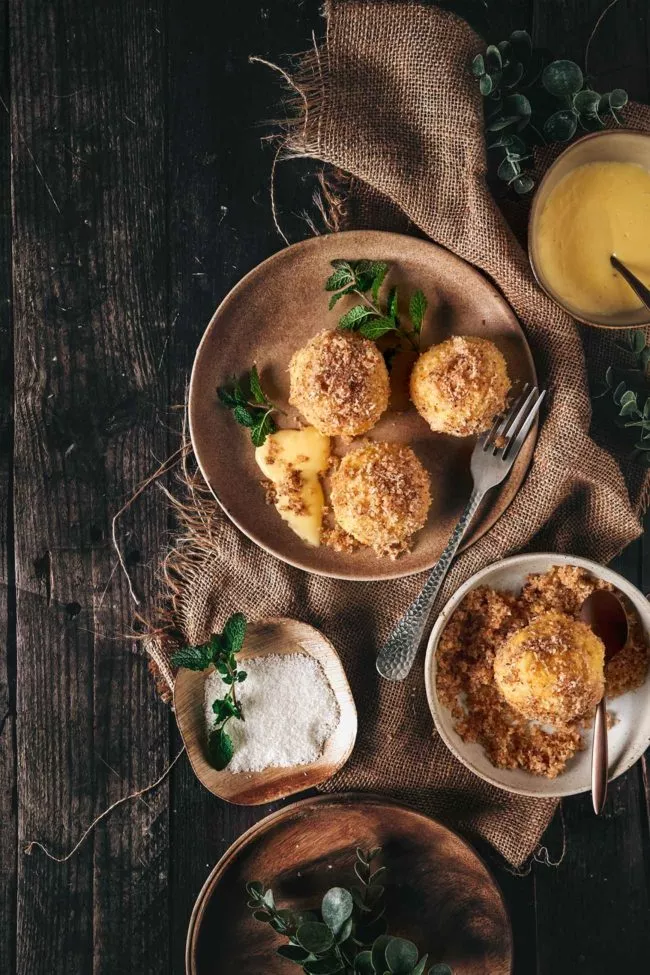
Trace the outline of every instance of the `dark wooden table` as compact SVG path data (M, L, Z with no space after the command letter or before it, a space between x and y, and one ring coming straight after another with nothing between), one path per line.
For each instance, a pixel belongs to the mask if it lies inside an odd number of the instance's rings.
M275 59L308 46L323 27L314 0L0 0L0 513L0 618L6 651L0 659L0 968L2 974L180 973L190 908L207 873L234 838L268 810L228 807L201 789L183 757L160 789L114 811L64 866L22 851L28 839L40 839L57 852L68 850L92 818L110 802L154 779L179 749L170 708L157 699L142 651L127 636L134 609L110 543L111 517L135 487L177 444L178 412L196 344L217 303L243 274L282 245L269 217L270 148L261 146L259 122L274 115L278 88L266 69L248 64L249 53ZM526 877L513 877L492 858L515 924L517 975L648 971L650 955L650 855L647 765L640 763L614 784L603 820L593 818L588 797L563 802L567 850L560 867L536 864ZM536 41L579 60L604 0L491 0L454 6L496 41L512 28L531 28ZM641 101L649 98L650 12L646 0L619 0L593 46L591 63L604 90L620 84ZM170 527L164 497L153 488L121 523L121 538L139 592L152 591L155 566ZM645 590L650 589L650 554L640 541L617 559L617 567ZM559 818L548 833L549 857L558 858L563 842Z

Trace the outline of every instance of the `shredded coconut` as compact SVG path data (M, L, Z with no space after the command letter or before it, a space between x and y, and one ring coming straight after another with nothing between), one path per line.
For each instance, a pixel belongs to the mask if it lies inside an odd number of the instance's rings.
M270 655L248 658L242 664L247 673L247 679L237 686L237 695L245 720L231 719L226 726L234 745L234 755L226 769L231 772L255 772L271 767L286 767L310 764L321 755L325 744L338 725L340 713L333 691L318 661L304 652L284 655ZM205 714L207 727L210 731L215 723L212 705L215 699L223 697L228 688L216 670L205 681Z

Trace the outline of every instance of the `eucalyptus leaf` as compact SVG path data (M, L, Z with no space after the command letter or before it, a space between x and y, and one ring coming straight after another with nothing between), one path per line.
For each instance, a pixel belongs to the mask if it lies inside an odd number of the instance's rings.
M516 193L520 195L524 195L530 192L534 186L534 181L529 175L523 175L518 177L513 181L512 185Z
M480 79L479 85L481 94L485 96L489 95L492 91L494 87L493 82L491 75L486 73Z
M453 975L453 971L447 964L443 963L437 963L429 969L428 975Z
M291 961L301 964L311 957L309 952L297 945L289 944L287 945L282 945L277 948L277 954Z
M354 962L354 970L357 975L375 975L375 969L373 965L371 952L366 950L357 955Z
M418 950L415 944L405 939L399 938L394 938L390 940L385 949L385 955L387 964L392 975L409 975L416 964L418 960Z
M428 955L424 955L417 964L411 971L410 975L423 975L428 959Z
M484 75L486 70L485 65L485 61L483 55L479 53L474 58L472 62L472 72L475 76L480 78Z
M626 106L628 102L628 97L627 92L622 89L614 89L609 95L609 104L612 109L619 110Z
M588 89L583 89L575 94L573 101L573 106L578 113L582 115L592 115L597 114L600 100L600 95L595 91Z
M562 109L550 116L545 122L543 128L544 134L550 141L557 142L567 142L574 136L577 128L577 117L574 111L570 109Z
M321 908L322 919L332 932L336 935L351 915L353 910L354 904L352 896L348 890L340 887L334 887L327 891L323 898Z
M301 946L313 954L318 954L326 951L333 945L333 939L331 931L326 924L318 922L309 921L302 924L298 929L296 933L296 939Z
M522 63L518 61L513 61L504 67L501 78L501 85L506 88L514 88L521 80L524 73L524 67Z
M575 62L568 60L556 60L547 65L542 72L542 84L549 93L557 97L571 97L582 88L584 79L581 69Z
M511 115L507 116L502 116L490 121L486 127L488 131L499 131L519 121L520 117L517 115Z
M509 42L517 55L520 59L525 59L529 58L532 52L532 40L529 33L524 30L516 30L511 33Z
M309 975L335 975L340 972L344 971L341 961L335 957L329 957L321 959L311 960L304 963L304 971Z
M501 69L503 64L501 51L499 49L497 45L489 44L486 50L485 59L488 69Z
M646 347L646 341L643 332L639 330L632 331L632 346L633 350L637 355L641 353Z
M383 973L387 967L386 954L386 948L392 939L386 935L382 935L377 937L372 946L371 953L373 967L376 973Z
M520 118L529 118L532 112L531 104L527 96L520 93L506 95L503 101L503 105L504 111L511 115L515 115Z
M521 168L517 162L509 157L505 157L500 164L497 170L497 174L503 181L508 182L521 174Z
M616 404L619 405L622 396L626 389L625 383L621 381L616 387L613 393L613 399Z

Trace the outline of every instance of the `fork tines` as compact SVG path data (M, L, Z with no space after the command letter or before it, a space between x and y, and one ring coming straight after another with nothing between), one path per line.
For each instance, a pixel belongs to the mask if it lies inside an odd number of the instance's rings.
M536 418L545 395L545 390L539 391L537 386L531 387L526 383L507 411L498 416L489 432L484 439L482 445L484 451L505 460L514 461L526 438Z

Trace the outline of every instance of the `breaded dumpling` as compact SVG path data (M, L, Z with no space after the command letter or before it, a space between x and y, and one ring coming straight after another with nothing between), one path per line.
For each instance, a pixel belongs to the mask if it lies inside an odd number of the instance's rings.
M322 331L294 354L289 365L290 379L290 402L320 434L350 438L369 431L387 408L389 399L389 377L383 357L373 342L349 331Z
M495 416L504 408L511 385L504 356L491 341L478 337L453 336L449 339L428 349L418 359L411 374L410 385L411 398L418 411L427 422L433 431L460 436L477 434L489 429Z
M553 723L554 720L569 721L587 715L591 715L604 693L604 644L586 624L561 613L549 611L536 618L532 623L516 632L496 651L494 673L497 686L505 701L524 718Z
M425 524L431 501L429 476L411 448L397 443L377 443L371 442L346 455L332 477L331 492L331 503L336 521L341 528L358 541L371 547L380 555L396 556L407 548L412 535Z

